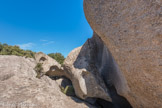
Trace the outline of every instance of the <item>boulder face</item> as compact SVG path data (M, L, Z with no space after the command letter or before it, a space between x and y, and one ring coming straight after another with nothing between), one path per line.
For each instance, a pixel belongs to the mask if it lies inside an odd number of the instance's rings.
M25 57L9 56L0 56L0 104L0 108L92 108L94 107L76 98L68 97L60 91L60 89L56 81L52 80L48 77L44 76L40 79L36 78L36 72L32 69L35 67L36 63L34 59L24 58Z
M42 73L43 73L49 76L65 76L64 70L63 69L59 63L55 60L47 55L41 52L37 53L35 55L36 62L42 64L41 67L42 65Z
M85 15L89 23L92 28L105 44L112 54L120 69L120 71L125 78L127 82L128 88L125 92L121 92L121 91L116 85L115 87L118 93L123 96L126 97L133 107L136 108L144 107L149 108L158 108L162 106L162 2L159 0L98 0L84 0L84 9Z
M120 71L114 59L109 51L103 42L98 36L95 32L92 38L87 40L85 44L81 47L74 49L68 56L65 60L64 64L64 68L71 77L72 82L75 89L75 92L77 96L83 99L90 98L95 98L104 99L100 102L104 102L104 100L111 102L116 106L120 107L124 107L128 108L131 107L131 106L127 100L123 97L119 96L116 91L116 89L120 92L121 93L127 93L129 90L127 83L124 76ZM104 107L106 107L105 104L109 102L105 102Z
M73 50L68 56L65 60L64 63L64 68L65 70L68 74L68 76L72 76L70 78L72 82L73 86L75 90L76 95L81 98L84 99L91 97L92 98L99 98L104 99L108 101L111 101L111 99L108 93L108 91L96 68L95 66L92 67L90 63L92 61L87 58L91 55L89 47L87 44L88 44L88 42L84 44L83 47L80 47ZM85 55L87 51L87 56L85 56Z

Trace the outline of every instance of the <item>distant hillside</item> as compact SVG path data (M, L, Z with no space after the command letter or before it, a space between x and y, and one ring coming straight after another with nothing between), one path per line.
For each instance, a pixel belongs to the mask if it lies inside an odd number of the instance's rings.
M19 48L21 47L14 45L16 46L12 46L5 43L3 44L0 43L0 55L12 55L23 56L31 58L34 58L34 54L36 53L30 50L24 50Z
M0 55L10 55L23 56L31 58L34 58L35 52L34 52L30 50L24 50L20 48L21 47L14 45L16 46L12 46L5 43L4 44L0 43ZM49 56L56 60L58 63L63 64L63 63L65 59L65 57L60 53L51 53L47 55Z
M56 60L58 63L63 64L63 63L65 59L65 57L60 53L51 53L47 55L49 56Z

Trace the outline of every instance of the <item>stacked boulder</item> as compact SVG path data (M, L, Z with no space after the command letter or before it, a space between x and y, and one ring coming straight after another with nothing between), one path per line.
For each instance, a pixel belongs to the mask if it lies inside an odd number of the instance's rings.
M84 9L85 15L90 25L96 34L99 39L100 37L106 47L110 51L113 56L116 63L119 67L120 72L126 81L128 83L124 83L124 86L120 86L116 84L121 83L121 80L116 79L116 83L113 83L116 89L118 94L125 97L131 104L135 108L160 108L162 105L162 2L159 0L84 0ZM103 60L103 55L100 55L100 60ZM114 79L115 77L110 78ZM107 67L109 66L107 63Z

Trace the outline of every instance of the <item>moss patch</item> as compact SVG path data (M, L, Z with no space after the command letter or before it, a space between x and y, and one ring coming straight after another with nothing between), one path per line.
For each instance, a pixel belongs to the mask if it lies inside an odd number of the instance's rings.
M35 70L37 74L36 78L40 78L39 79L45 74L41 71L43 71L43 68L41 63L39 63L35 66L34 70Z

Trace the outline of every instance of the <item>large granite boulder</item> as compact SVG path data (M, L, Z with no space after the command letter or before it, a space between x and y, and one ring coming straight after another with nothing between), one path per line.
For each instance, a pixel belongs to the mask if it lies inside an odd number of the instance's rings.
M40 79L36 78L36 73L33 68L35 67L36 63L34 59L24 58L25 57L9 56L0 56L0 108L92 108L94 107L76 98L72 97L68 97L64 94L61 92L59 87L55 81L46 76L44 76Z
M94 32L94 35L92 39L88 39L86 43L81 47L74 49L68 56L65 60L64 63L64 68L66 72L72 81L73 87L74 85L75 92L77 96L83 99L89 98L100 98L105 100L110 101L112 100L110 96L109 91L105 84L105 82L109 83L110 84L115 83L116 86L121 86L117 88L123 89L127 89L127 86L126 81L120 72L116 71L119 69L117 68L113 68L117 66L113 65L114 62L113 59L109 53L107 49L104 45L102 41L99 37L98 38ZM115 72L111 72L107 69L113 69L111 70ZM111 73L106 73L106 71L108 71ZM120 83L118 83L118 80L120 80ZM106 65L106 64L111 64L107 66ZM109 60L111 62L106 62Z
M66 89L67 87L65 86L73 86L75 91L75 95L82 99L83 99L93 104L94 104L96 99L98 98L103 99L107 101L112 101L109 95L108 90L96 67L94 65L93 58L89 55L97 53L94 50L96 46L95 44L96 42L95 41L91 39L92 41L90 44L92 48L93 49L89 48L89 40L81 47L75 49L69 54L64 63L63 67L59 64L53 59L47 55L41 52L40 52L35 55L36 61L39 65L40 63L42 68L42 73L51 77L52 78L54 78L60 87ZM119 86L121 85L119 84L118 84ZM94 99L91 98L96 98ZM88 57L87 55L88 53Z
M126 80L128 85L128 89L124 89L122 90L116 86L116 89L119 94L127 98L134 108L158 108L162 106L162 1L160 0L84 0L84 9L85 15L89 23L92 28L98 35L103 41L112 54L118 65L120 69L120 71L124 76ZM125 92L122 91L125 90Z
M98 36L95 32L92 38L87 40L85 44L81 47L74 49L68 56L65 60L64 64L64 68L67 73L70 76L77 96L83 99L90 98L96 98L98 102L98 99L103 99L101 102L104 107L105 108L107 107L108 103L112 102L113 105L117 107L126 108L131 108L131 106L127 100L125 98L118 95L115 88L119 91L123 93L129 90L127 83L124 76L120 71L114 59L109 51L103 42Z
M49 76L65 76L66 73L64 71L62 66L61 68L61 66L56 60L41 52L39 52L35 54L35 57L37 64L41 64L42 70L41 72Z

